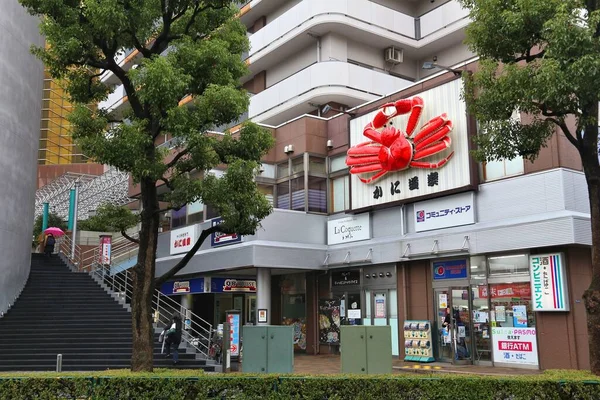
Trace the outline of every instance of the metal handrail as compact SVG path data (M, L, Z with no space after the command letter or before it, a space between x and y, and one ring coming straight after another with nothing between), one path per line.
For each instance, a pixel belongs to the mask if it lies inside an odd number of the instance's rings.
M167 326L171 321L171 316L178 313L186 323L182 330L182 339L190 346L200 353L207 357L210 344L212 329L212 325L188 309L182 306L171 298L163 294L159 290L155 290L152 302L154 313L153 315L156 326ZM122 300L126 303L130 304L133 291L131 280L131 275L128 270L111 275L110 266L103 265L96 263L91 272L92 276L99 278L114 293Z

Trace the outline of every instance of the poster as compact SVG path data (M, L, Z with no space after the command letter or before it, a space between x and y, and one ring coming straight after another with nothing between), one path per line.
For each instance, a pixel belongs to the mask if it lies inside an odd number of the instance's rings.
M340 301L335 299L319 299L319 339L320 343L329 344L339 344L340 334L340 325L341 321L340 312Z
M351 319L361 319L361 310L359 309L349 309L348 312L348 318Z
M227 321L230 327L230 340L231 346L230 348L232 357L239 357L240 337L240 313L227 313Z
M513 306L513 326L516 327L527 327L527 310L525 305L515 305L517 306Z
M375 318L386 318L385 302L385 298L375 298Z
M109 235L101 235L100 238L100 264L105 265L110 265L111 263L111 241L112 237Z
M500 322L505 322L506 320L506 313L505 306L495 306L495 314L496 316L495 321Z
M536 328L496 327L492 329L493 357L493 361L498 363L524 365L538 366L538 357L536 333Z
M437 296L439 296L439 308L441 309L445 309L448 307L447 302L447 294L443 293L441 293Z

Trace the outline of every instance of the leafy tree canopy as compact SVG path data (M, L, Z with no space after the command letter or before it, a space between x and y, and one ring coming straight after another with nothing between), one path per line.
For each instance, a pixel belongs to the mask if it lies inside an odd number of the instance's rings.
M138 224L139 220L139 216L126 207L118 206L107 203L102 205L96 210L96 214L85 220L78 221L78 230L85 230L103 232L124 232Z

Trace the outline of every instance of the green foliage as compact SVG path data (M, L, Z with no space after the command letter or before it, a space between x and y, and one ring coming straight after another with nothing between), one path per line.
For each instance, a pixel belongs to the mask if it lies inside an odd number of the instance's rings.
M78 230L94 231L101 232L121 232L133 227L139 223L139 217L126 207L117 206L107 203L102 205L96 210L96 214L85 220L78 221Z
M48 227L57 227L65 231L67 230L67 222L55 213L49 213L48 220ZM33 235L36 239L40 236L42 232L43 216L39 215L34 222Z
M0 398L19 400L33 398L48 399L53 398L134 399L160 399L168 400L191 399L259 399L399 399L422 400L438 399L495 400L505 399L518 400L524 399L555 400L592 400L600 397L600 380L560 379L543 375L512 377L443 376L401 376L397 375L379 376L285 376L267 375L257 376L238 374L224 376L214 375L201 375L194 377L187 377L179 371L152 376L146 374L130 376L111 376L107 373L97 374L54 374L62 377L39 376L4 378L0 377Z
M461 0L462 4L470 9L470 15L473 21L467 28L467 43L473 51L481 57L479 71L465 77L465 96L469 110L477 119L484 134L476 136L478 148L474 155L481 160L494 160L519 155L533 161L557 127L581 153L597 154L598 131L597 126L598 102L600 98L600 38L598 34L600 18L599 4L595 1L567 0ZM528 114L525 121L508 121L513 112ZM589 169L598 167L597 157L591 157L583 163Z

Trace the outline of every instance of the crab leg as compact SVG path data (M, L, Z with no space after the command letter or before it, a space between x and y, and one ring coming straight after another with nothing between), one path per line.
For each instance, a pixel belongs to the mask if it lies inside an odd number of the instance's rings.
M427 146L416 151L413 157L413 160L419 160L437 153L443 151L451 145L451 138L445 137L440 141L432 143Z
M451 154L436 163L421 162L417 161L412 161L410 164L411 167L418 168L428 168L434 169L439 168L446 164L451 158L454 154L454 152L451 153Z
M452 122L448 118L446 114L443 114L439 116L432 119L419 130L419 132L414 135L413 140L414 144L418 144L423 141L428 139L432 135L436 133L445 126L449 126L448 133L452 128Z
M367 184L373 182L377 180L386 174L389 171L383 170L381 170L381 171L374 175L369 178L363 178L359 176L358 177L360 181Z

